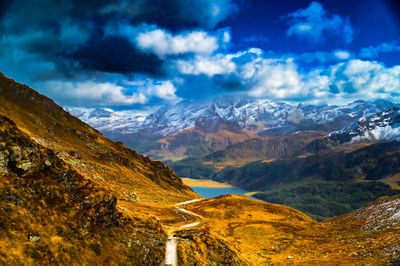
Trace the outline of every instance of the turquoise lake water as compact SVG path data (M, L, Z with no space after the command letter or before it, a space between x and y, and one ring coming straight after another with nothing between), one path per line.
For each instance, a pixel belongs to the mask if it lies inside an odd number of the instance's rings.
M219 188L221 187L216 188L212 187L191 187L193 190L202 196L206 198L211 198L216 197L221 195L230 194L238 194L243 195L249 191L247 191L237 188ZM255 199L254 197L250 197L250 198Z

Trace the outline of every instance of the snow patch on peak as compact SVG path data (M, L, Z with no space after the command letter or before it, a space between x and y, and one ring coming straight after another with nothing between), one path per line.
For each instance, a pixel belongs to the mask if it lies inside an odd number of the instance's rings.
M133 111L115 111L103 108L65 108L72 114L78 117L101 131L116 131L120 134L133 134L144 130L147 134L152 134L166 136L176 134L184 130L200 126L212 127L217 126L222 121L237 125L242 128L258 132L286 127L291 129L295 125L304 125L313 124L322 125L326 123L336 124L336 130L346 127L353 129L355 124L362 121L361 118L370 116L389 108L397 106L389 101L379 100L371 102L365 101L356 101L344 106L321 104L299 104L295 105L264 99L256 99L248 97L221 97L213 100L183 100L176 104L163 106L156 111L150 114ZM390 134L390 128L370 130L370 133L379 137L384 137L398 133L398 129Z

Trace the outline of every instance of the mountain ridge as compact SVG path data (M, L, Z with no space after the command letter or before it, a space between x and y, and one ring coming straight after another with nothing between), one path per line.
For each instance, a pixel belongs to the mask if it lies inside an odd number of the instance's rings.
M358 100L343 106L333 105L298 104L294 105L275 101L236 97L237 98L221 98L213 100L191 101L183 101L171 106L163 106L155 112L145 116L130 117L129 112L122 116L117 112L107 110L110 119L95 114L100 113L98 109L94 110L66 109L100 129L109 138L123 140L127 145L155 158L165 160L175 160L193 156L200 156L226 148L231 145L254 138L281 136L295 133L299 131L319 131L327 134L336 131L349 127L360 119L399 105L386 100L364 101Z

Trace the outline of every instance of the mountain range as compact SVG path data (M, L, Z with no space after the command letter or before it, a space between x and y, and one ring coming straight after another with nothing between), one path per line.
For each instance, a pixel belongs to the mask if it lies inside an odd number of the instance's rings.
M121 140L127 145L155 159L161 160L174 169L179 176L218 180L254 192L254 196L271 202L289 205L305 212L314 218L321 220L352 211L381 196L394 194L400 186L400 148L397 141L400 137L400 105L386 100L363 101L359 100L343 105L311 104L294 104L243 97L225 97L212 100L192 101L183 101L171 106L164 106L155 112L147 115L133 115L129 112L116 112L110 109L67 109L72 113L101 130L107 136L116 140ZM310 205L306 196L314 188L320 188L315 196L324 198L315 201L319 204ZM354 192L355 188L360 189L360 195L341 201L335 194ZM287 195L295 195L296 199L288 200ZM339 186L342 190L336 191Z
M286 103L240 97L231 97L212 100L192 101L183 101L171 106L163 106L153 113L146 115L136 115L129 111L121 112L116 112L110 109L92 109L66 108L69 112L98 129L108 137L121 140L129 146L154 158L165 160L174 160L194 156L204 155L250 139L283 136L299 132L316 131L327 133L352 129L360 120L374 115L379 116L382 111L400 106L386 100L364 101L359 100L346 105L325 105L301 104L293 105ZM384 139L392 136L376 136ZM374 138L374 136L364 136L363 138Z
M170 167L142 155L128 148L121 142L115 142L103 136L100 132L76 118L45 96L0 74L0 264L5 265L100 265L168 265L170 256L180 265L213 265L318 264L360 264L381 265L398 263L400 248L400 196L385 186L388 195L345 215L319 222L298 210L287 206L260 201L237 195L226 195L206 200L186 186ZM387 159L384 151L396 157L396 145L391 143L386 146L380 146L382 159ZM313 141L311 136L299 139L309 144ZM376 195L384 195L378 184L375 189ZM232 124L220 122L227 127ZM368 157L368 152L360 154ZM357 157L349 156L356 161Z

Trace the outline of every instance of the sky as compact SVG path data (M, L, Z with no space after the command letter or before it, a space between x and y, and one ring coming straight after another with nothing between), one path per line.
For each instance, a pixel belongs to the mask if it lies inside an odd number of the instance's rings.
M128 109L151 110L161 105L177 103L182 100L194 100L224 96L244 95L250 97L290 102L344 103L360 99L366 100L383 99L400 102L400 10L398 1L373 0L319 1L297 0L264 1L224 0L57 0L0 0L0 72L17 81L28 85L63 106L80 107L106 107L116 109Z

